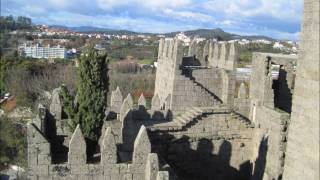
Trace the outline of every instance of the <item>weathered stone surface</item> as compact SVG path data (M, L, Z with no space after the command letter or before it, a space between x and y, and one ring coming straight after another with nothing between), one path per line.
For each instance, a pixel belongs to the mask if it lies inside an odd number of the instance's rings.
M247 98L247 94L246 87L244 83L241 83L238 91L238 98Z
M141 126L141 127L134 143L133 160L132 160L134 164L146 164L147 158L147 153L148 155L151 151L151 144L148 136L147 131L145 126Z
M146 107L147 103L147 102L143 94L144 93L142 93L138 100L138 105L141 106Z
M188 56L195 56L197 53L197 47L196 49L197 45L197 42L195 38L191 41L191 42L189 46L188 52Z
M126 98L126 100L127 102L130 107L131 108L132 108L134 103L133 104L133 99L131 94L129 93Z
M203 49L203 52L201 60L201 64L202 66L206 66L210 65L208 63L209 53L210 41L206 41L205 45Z
M145 180L152 180L156 179L159 169L159 162L157 154L153 153L149 153L148 156L145 172Z
M219 58L218 67L223 68L227 67L226 66L226 62L227 56L226 52L227 53L226 47L226 43L224 42L222 43L221 44L220 53L218 54L220 54Z
M159 51L158 55L158 59L161 59L163 56L162 52L163 52L165 40L164 39L160 39L159 42L159 49L158 53Z
M166 171L159 171L157 175L157 176L156 180L169 180L169 173Z
M320 27L320 0L304 0L304 8L300 46L299 58L297 66L296 77L291 117L291 122L289 128L288 143L283 178L285 180L295 180L302 179L317 180L320 178L319 171L319 151L319 141L320 143L319 128L319 83L320 47L320 39L319 35ZM311 88L310 84L314 84L315 85Z
M80 128L80 124L79 126L78 124L73 134L69 143L68 162L68 164L75 165L79 165L86 164L87 159L86 150L86 143L84 137Z
M101 164L113 164L117 163L117 151L115 139L111 129L111 127L108 127L106 131L102 140L101 149Z
M61 118L62 112L62 106L59 93L60 93L61 89L59 88L57 88L53 90L51 98L50 111L51 114L58 120L62 119Z
M220 51L219 44L218 43L214 43L213 58L212 63L213 61L213 66L215 67L219 67L219 55Z
M123 97L119 87L117 87L115 91L112 91L110 103L111 109L111 111L113 111L117 113L120 113L120 111L123 101Z
M150 108L153 110L160 110L160 99L158 95L156 94L155 94L152 99L151 104L152 107Z
M121 106L119 118L122 123L123 121L126 116L128 112L131 108L133 106L131 106L129 101L131 101L127 97L123 102L122 106Z
M231 42L233 43L230 43L229 52L227 59L226 66L225 68L232 71L236 69L234 68L237 68L237 65L239 57L239 53L237 45L235 42Z
M36 167L39 165L47 165L51 164L51 156L50 145L49 141L45 138L41 131L33 124L29 122L27 129L28 150L28 164L30 168Z
M33 122L36 126L37 127L38 127L43 134L46 134L46 130L47 116L46 112L47 112L46 108L41 104L39 104L38 107L38 116L33 121Z

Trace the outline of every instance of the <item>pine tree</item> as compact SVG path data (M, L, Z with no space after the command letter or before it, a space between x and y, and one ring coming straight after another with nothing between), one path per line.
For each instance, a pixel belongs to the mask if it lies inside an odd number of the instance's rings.
M105 54L101 54L96 50L92 47L88 47L90 48L79 58L79 65L77 75L77 89L78 93L77 98L77 107L76 111L75 116L70 123L72 128L74 124L80 124L83 133L85 137L90 139L96 141L100 135L101 126L105 117L105 112L107 103L108 83L108 64L106 59L107 55ZM72 131L75 129L71 129L71 133Z

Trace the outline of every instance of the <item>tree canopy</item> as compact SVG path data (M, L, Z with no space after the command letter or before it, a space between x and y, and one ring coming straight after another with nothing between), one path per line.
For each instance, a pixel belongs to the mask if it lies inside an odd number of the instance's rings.
M90 48L79 58L79 66L77 74L77 93L76 100L77 104L73 107L74 113L66 106L71 106L70 98L67 91L63 89L64 99L66 100L64 104L68 115L71 119L69 123L70 130L73 131L78 123L79 123L84 134L84 136L92 140L97 140L100 135L101 126L105 117L105 112L107 104L107 96L109 83L108 76L108 65L106 57L107 57L106 53L100 53L92 47L88 47Z

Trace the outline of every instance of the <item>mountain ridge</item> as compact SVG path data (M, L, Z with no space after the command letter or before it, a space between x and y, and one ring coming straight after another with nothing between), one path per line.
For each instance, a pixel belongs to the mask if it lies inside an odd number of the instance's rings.
M255 40L259 39L270 40L272 41L276 39L274 39L270 37L259 35L239 35L231 33L229 33L225 31L220 28L210 29L199 29L183 31L178 31L166 33L152 33L136 32L128 30L119 30L115 29L103 28L91 26L86 26L70 27L58 25L53 25L48 27L63 29L76 32L85 33L109 33L115 35L163 35L167 37L174 37L179 33L183 32L185 35L193 37L201 37L209 39L213 39L214 38L220 40L225 40L244 39Z

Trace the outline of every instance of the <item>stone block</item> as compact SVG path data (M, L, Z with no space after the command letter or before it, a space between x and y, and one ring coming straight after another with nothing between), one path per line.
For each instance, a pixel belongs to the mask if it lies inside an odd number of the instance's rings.
M122 174L120 179L123 180L133 180L133 174Z
M81 180L95 180L95 178L91 175L78 175L78 178L76 179Z
M32 174L40 176L49 176L49 166L47 165L38 165L37 167L32 169L33 173Z
M111 180L122 180L119 178L121 178L120 174L111 174Z
M54 177L48 176L39 176L37 180L52 180L53 178Z
M51 157L52 156L48 155L39 154L38 157L38 164L41 165L50 165L51 163Z
M40 154L45 154L45 155L49 153L50 153L50 144L48 143L40 143L42 144L37 144L38 152Z
M120 170L120 165L118 164L106 164L103 166L104 170L104 175L108 175L119 174Z
M86 165L88 166L88 173L92 175L103 175L104 171L104 170L103 166L102 166L98 164L90 164Z
M119 173L121 174L125 174L129 172L128 166L129 165L125 163L121 163L120 165L119 163Z
M144 180L144 178L145 178L143 173L134 173L133 176L133 180Z

